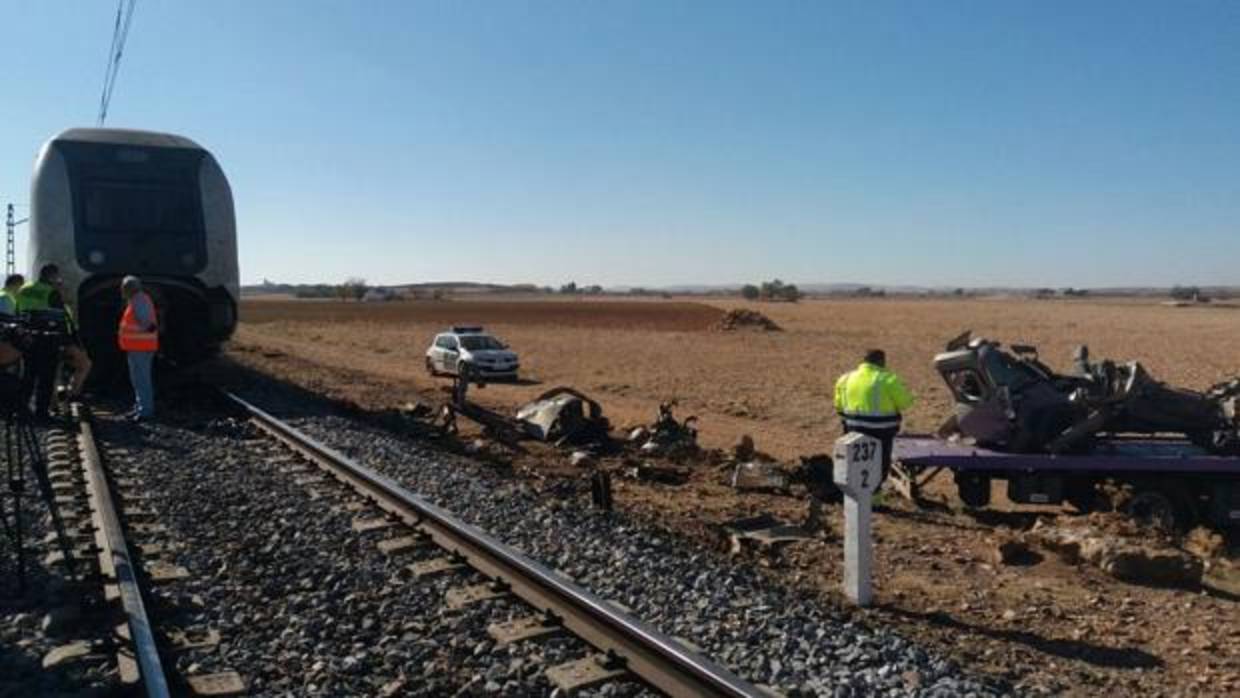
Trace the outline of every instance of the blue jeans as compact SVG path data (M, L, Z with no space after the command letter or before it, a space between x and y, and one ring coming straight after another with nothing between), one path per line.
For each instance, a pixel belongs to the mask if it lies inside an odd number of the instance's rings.
M135 402L134 411L144 417L154 417L154 388L152 378L152 367L154 352L127 352L127 358L131 384L135 394Z

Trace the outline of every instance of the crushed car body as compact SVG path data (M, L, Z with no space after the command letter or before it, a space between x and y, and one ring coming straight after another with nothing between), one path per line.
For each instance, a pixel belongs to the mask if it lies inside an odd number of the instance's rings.
M544 393L520 408L516 414L516 419L528 436L541 441L569 444L587 443L607 439L610 426L598 402L571 388L558 387Z
M1005 350L999 342L973 337L967 331L947 344L946 351L935 356L934 365L952 394L955 405L954 413L940 430L940 436L966 437L985 447L1023 453L1065 453L1089 451L1098 437L1125 434L1181 434L1197 446L1217 455L1240 455L1240 423L1237 419L1237 402L1240 397L1240 378L1219 383L1203 393L1168 386L1152 378L1139 362L1090 361L1088 347L1080 346L1075 353L1073 375L1058 374L1039 359L1035 347L1014 344Z

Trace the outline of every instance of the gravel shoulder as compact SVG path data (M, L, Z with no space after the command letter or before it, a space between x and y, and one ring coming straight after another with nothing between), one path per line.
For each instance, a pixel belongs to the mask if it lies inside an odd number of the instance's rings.
M962 510L947 490L930 490L939 506L919 510L893 500L876 520L877 606L852 616L894 628L978 674L998 677L1023 693L1093 695L1104 690L1130 694L1191 693L1206 688L1224 693L1240 690L1240 626L1218 620L1235 616L1239 598L1235 593L1150 587L1118 582L1098 570L1047 556L1031 565L1009 566L994 559L997 543L1028 528L1039 519L1053 521L1064 514L1050 509L972 513ZM764 513L792 522L806 515L802 498L734 491L713 470L696 469L683 487L623 480L613 482L616 505L629 516L695 542L704 550L717 549L721 522ZM281 381L284 386L328 397L355 416L388 425L400 404L420 400L434 404L442 397L408 383L346 365L318 362L298 354L248 345L228 358ZM801 590L839 608L841 544L833 534L825 539L795 546L782 556L751 560L769 584ZM532 448L530 455L507 458L529 487L539 492L577 488L582 472L569 466L562 452ZM1236 568L1224 557L1214 565L1216 571ZM838 508L827 507L828 520L839 521ZM466 444L475 434L466 430L461 439Z
M969 675L951 661L880 625L849 615L807 593L775 584L751 564L735 561L671 531L624 513L604 513L591 509L584 486L567 480L547 489L475 460L454 456L413 438L342 416L326 404L280 386L247 378L242 395L338 450L383 473L543 563L561 570L595 593L619 603L668 634L685 639L747 679L795 695L999 695L1011 691L1004 682Z

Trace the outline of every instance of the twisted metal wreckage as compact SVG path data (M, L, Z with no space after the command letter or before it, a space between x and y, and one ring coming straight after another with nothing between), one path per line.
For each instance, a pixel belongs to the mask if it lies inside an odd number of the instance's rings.
M1090 361L1088 348L1082 344L1074 353L1075 374L1058 374L1039 359L1036 347L1015 344L1005 351L999 342L972 336L969 330L947 343L946 351L936 356L933 363L954 396L955 411L938 430L941 437L963 436L982 446L1019 453L1082 453L1090 451L1099 437L1126 434L1180 434L1199 447L1217 455L1240 455L1240 421L1236 412L1240 396L1240 377L1221 382L1202 392L1168 386L1154 379L1139 362Z

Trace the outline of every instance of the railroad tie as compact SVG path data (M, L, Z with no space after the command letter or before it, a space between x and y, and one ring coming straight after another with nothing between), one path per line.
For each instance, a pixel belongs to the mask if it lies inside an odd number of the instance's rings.
M451 557L438 557L431 559L412 563L406 567L416 578L423 578L448 572L464 568L464 563Z
M546 672L549 681L566 694L571 695L580 690L613 680L626 674L622 661L605 654L596 654L548 668Z
M487 629L488 634L496 641L497 645L501 647L528 639L561 632L563 627L552 618L542 614L518 618L505 622L490 624Z
M504 596L508 593L504 585L494 582L488 582L464 587L450 588L445 595L445 602L449 610L459 610L475 603Z
M395 537L382 540L377 543L377 547L379 551L386 555L391 556L414 549L425 545L431 540L427 535L419 534Z

